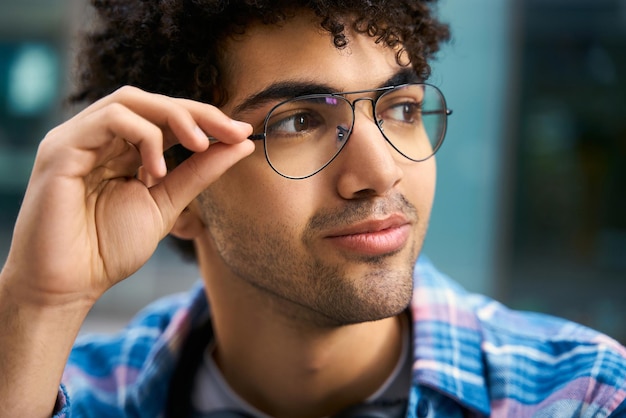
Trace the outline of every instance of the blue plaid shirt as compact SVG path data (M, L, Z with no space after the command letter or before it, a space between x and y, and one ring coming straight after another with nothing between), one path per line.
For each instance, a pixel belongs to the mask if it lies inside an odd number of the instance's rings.
M413 384L409 397L407 417L558 417L626 417L626 348L608 337L574 323L539 314L512 311L486 297L468 293L435 269L426 258L421 257L415 268L415 290L411 306L414 343ZM187 294L172 296L156 302L145 309L122 331L114 336L89 336L79 340L70 356L59 393L54 417L117 417L152 418L162 416L170 379L182 345L190 329L207 317L209 310L203 288L199 284Z

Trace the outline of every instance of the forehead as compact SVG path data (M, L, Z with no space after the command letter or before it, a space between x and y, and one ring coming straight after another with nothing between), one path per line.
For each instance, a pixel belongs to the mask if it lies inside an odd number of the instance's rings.
M352 91L376 87L402 68L396 61L397 50L376 43L372 37L352 32L346 24L347 47L339 49L333 44L331 35L323 29L312 14L300 14L279 25L252 24L243 35L229 40L225 43L223 63L223 79L230 98L224 109L227 112L247 97L274 84L287 81L308 82L331 86L337 91Z

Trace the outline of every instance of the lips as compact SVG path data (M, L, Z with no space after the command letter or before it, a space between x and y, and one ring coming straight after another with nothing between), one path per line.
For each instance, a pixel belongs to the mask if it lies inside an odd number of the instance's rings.
M377 256L394 253L402 249L408 240L411 228L410 224L404 216L400 215L394 215L384 219L376 220L377 219L363 221L329 233L326 238L334 245L345 251L357 253L368 256Z

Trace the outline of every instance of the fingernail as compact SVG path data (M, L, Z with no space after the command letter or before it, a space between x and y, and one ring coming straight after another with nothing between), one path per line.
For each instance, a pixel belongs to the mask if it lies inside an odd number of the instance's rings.
M250 130L252 129L252 127L249 123L236 120L231 120L232 123L239 128Z
M194 135L201 141L206 141L208 137L208 136L200 127L196 125L194 129Z
M159 170L160 174L165 175L167 174L167 165L164 157L161 157L161 159L159 162Z

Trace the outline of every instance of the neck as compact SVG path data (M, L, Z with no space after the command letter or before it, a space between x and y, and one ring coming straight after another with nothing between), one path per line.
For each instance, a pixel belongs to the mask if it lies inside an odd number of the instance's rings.
M374 393L391 374L400 357L402 337L401 322L397 316L381 320L337 327L317 326L302 322L301 316L286 316L284 307L275 307L284 302L247 284L225 271L217 272L214 263L209 271L203 268L212 312L212 319L216 338L215 361L229 384L242 398L263 412L276 417L317 417L331 415L350 405L361 402ZM215 273L229 276L227 280Z
M296 335L290 332L282 332L255 322L255 329L248 328L244 339L220 339L220 332L216 330L217 344L215 359L225 378L237 393L257 408L275 417L302 416L303 410L315 417L331 415L348 406L362 401L375 392L391 373L399 358L401 337L399 324L396 317L365 325L356 325L332 332L325 332L318 335Z

